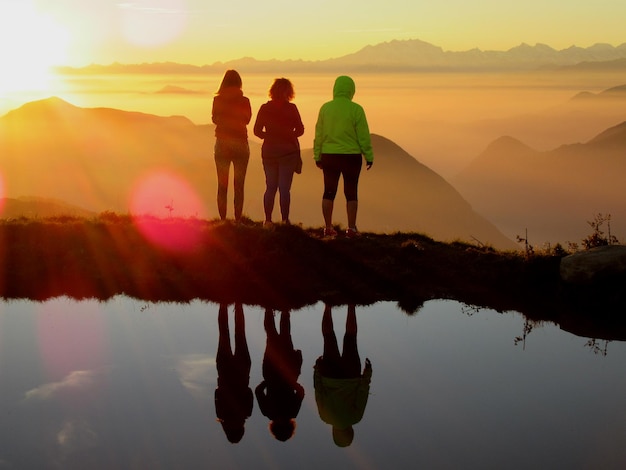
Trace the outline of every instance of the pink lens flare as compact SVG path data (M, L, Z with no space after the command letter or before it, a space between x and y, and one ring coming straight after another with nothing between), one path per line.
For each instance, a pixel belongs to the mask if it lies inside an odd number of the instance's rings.
M193 222L201 218L206 218L206 211L200 198L192 187L182 178L172 172L162 171L156 171L146 175L138 181L132 191L130 201L130 207L136 226L145 238L152 243L169 250L176 251L193 251L201 240L201 225Z

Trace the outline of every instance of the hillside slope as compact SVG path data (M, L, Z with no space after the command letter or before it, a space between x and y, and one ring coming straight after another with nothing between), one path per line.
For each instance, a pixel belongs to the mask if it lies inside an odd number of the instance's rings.
M3 169L6 197L29 195L58 199L94 212L110 211L213 218L217 217L215 205L216 179L213 157L214 134L212 125L198 126L181 116L165 117L105 108L79 108L57 98L28 103L0 118L0 163ZM385 232L402 231L419 231L441 240L457 239L491 244L499 248L515 248L515 244L500 233L490 222L478 215L450 184L389 140L375 135L373 139L376 161L372 171L363 171L360 189L359 225L361 230ZM295 175L293 187L291 220L306 226L321 226L322 173L313 163L311 149L303 151L304 166L302 175ZM263 217L262 200L265 186L258 142L251 138L251 159L247 174L244 213L252 219L259 220ZM336 222L345 225L344 196L339 193L335 213ZM228 213L232 217L232 202Z
M536 151L512 138L501 138L494 142L453 180L454 184L478 211L490 219L509 236L522 235L528 230L535 243L552 242L577 242L591 232L587 221L592 221L597 214L610 214L612 234L623 240L626 235L626 204L624 200L624 176L626 169L626 121L602 132L586 143L563 145L550 151Z

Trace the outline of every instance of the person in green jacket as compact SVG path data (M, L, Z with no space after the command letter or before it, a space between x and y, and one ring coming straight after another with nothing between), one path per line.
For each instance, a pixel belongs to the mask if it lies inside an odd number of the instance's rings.
M362 372L360 359L357 346L357 327L355 305L349 305L346 321L346 329L343 342L342 352L340 353L334 330L331 307L326 305L322 321L322 330L324 341L324 353L317 360L314 367L314 381L315 397L320 418L326 423L332 425L332 433L335 444L340 447L346 447L352 443L354 436L353 425L361 421L367 404L372 373L372 367L370 361L366 357L365 366Z
M345 236L352 237L359 235L356 225L358 202L358 183L364 156L368 171L372 166L374 157L368 123L363 108L352 100L355 93L355 84L351 77L340 76L335 79L332 100L323 104L319 111L315 129L314 148L314 159L317 166L323 170L324 178L324 190L322 202L322 211L325 223L324 235L332 237L337 235L332 225L332 218L334 203L340 177L343 177L347 211L348 225Z

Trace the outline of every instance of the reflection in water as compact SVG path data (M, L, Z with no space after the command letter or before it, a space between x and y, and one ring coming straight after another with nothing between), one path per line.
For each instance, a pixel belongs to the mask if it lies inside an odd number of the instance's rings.
M342 447L350 446L354 437L353 425L357 423L362 419L368 399L372 370L370 361L366 358L364 370L361 374L361 363L357 345L357 324L355 306L349 304L343 343L343 349L340 353L334 330L331 307L326 304L322 321L322 330L324 342L323 355L317 359L314 369L314 380L315 396L320 417L323 421L332 426L333 439L336 445Z
M234 354L231 348L227 304L220 304L218 316L219 337L216 363L218 375L215 393L215 405L217 418L230 442L237 443L242 439L245 431L245 420L251 416L253 407L253 396L249 385L251 365L251 360L245 333L245 322L242 304L236 303L234 309L235 343Z
M300 409L304 395L304 389L298 382L303 360L301 351L294 349L291 336L290 311L284 311L280 313L279 332L276 328L273 310L266 309L264 319L264 327L267 339L262 367L263 381L256 387L255 392L259 407L264 416L270 419L269 430L278 441L286 441L292 437L295 431L296 423L295 419Z
M418 316L408 316L391 302L354 307L317 305L313 308L273 314L258 305L149 303L123 297L110 301L57 299L45 302L0 302L0 468L29 469L99 470L141 468L270 468L274 469L367 468L467 468L521 470L537 468L565 468L573 470L626 468L626 410L623 404L626 387L626 341L594 341L567 333L551 322L538 323L526 341L525 352L511 340L523 330L525 320L520 314L481 309L469 317L457 301L426 301ZM300 350L304 369L316 364L315 372L290 375L309 394L302 401L293 387L290 398L301 406L295 414L279 408L283 416L297 416L297 434L281 443L268 430L268 404L280 405L262 361L268 351L266 326L272 339L280 336L279 321L284 324L289 351ZM352 366L352 379L325 375L324 366L357 357L356 322L361 363ZM350 447L338 448L331 437L331 427L354 426L355 435ZM376 350L377 376L375 394L366 395L372 368L363 361ZM360 391L347 387L343 402L327 384L359 382ZM347 445L346 433L337 432L338 444ZM258 386L260 401L254 405L254 387Z

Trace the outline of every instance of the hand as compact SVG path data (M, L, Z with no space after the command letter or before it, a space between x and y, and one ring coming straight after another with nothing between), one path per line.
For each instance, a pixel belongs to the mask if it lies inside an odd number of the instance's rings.
M373 161L371 162L367 162L366 165L366 169L369 170L372 168L373 162Z
M316 161L315 163L317 167L321 169L323 168L322 163L321 161Z

